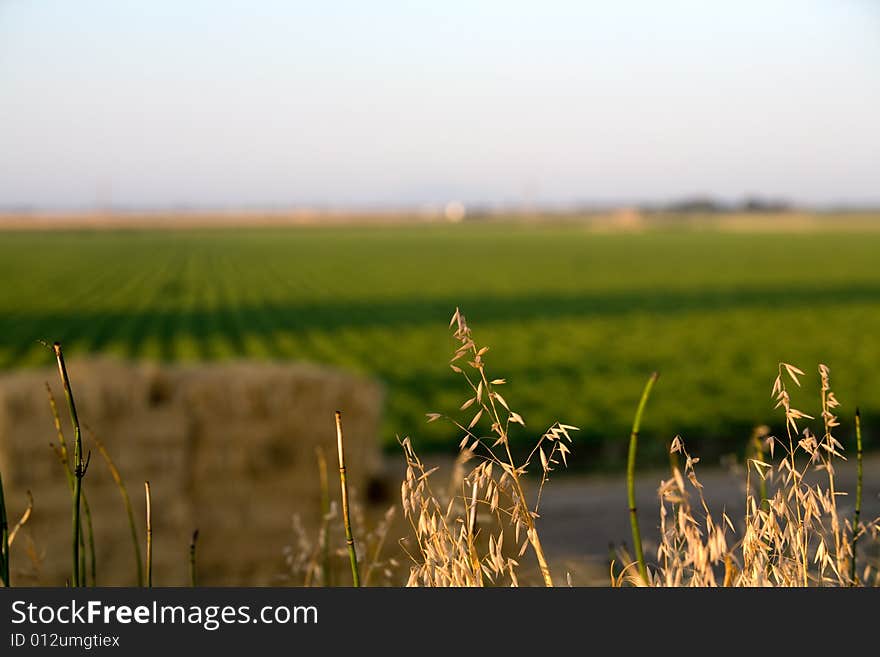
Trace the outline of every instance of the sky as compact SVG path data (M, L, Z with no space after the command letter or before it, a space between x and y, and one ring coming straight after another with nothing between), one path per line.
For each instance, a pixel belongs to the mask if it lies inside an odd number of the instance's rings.
M589 1L446 0L442 2L213 0L0 0L0 207L80 208L101 207L423 207L450 201L501 206L663 201L701 193L731 200L752 194L784 198L802 204L880 204L880 3L875 0Z

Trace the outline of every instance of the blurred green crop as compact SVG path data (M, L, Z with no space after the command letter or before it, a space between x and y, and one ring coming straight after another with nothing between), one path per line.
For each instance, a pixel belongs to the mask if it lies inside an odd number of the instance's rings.
M620 459L624 453L632 410L648 373L662 372L643 427L643 452L648 459L676 434L718 452L742 448L754 424L779 422L768 394L779 360L813 371L820 361L831 366L847 438L854 406L860 405L867 425L880 414L880 233L745 234L686 230L651 231L634 234L599 234L578 225L478 224L440 225L18 233L0 233L0 369L50 364L51 354L35 340L62 341L68 354L90 352L169 361L215 360L236 357L312 360L376 376L388 386L383 439L390 446L396 435L409 435L421 448L458 443L445 423L425 424L425 412L454 413L467 394L447 364L454 347L447 321L457 306L467 315L478 342L492 347L486 355L490 375L507 379L506 399L537 436L556 419L582 428L574 452L582 461ZM803 398L816 399L812 376Z

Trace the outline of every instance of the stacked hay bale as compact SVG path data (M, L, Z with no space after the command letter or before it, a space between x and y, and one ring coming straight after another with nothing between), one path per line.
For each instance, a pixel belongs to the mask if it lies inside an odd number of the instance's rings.
M291 515L298 512L306 527L317 528L320 517L320 492L315 450L320 446L324 450L331 476L335 473L335 409L344 409L347 450L356 487L365 488L368 478L379 473L380 459L377 436L381 393L378 385L319 367L240 364L225 365L222 378L210 369L182 370L177 403L188 411L192 450L187 481L196 518L204 541L200 560L206 572L225 571L232 581L268 584L283 568L281 546L292 542ZM329 491L336 499L337 485Z
M175 585L187 583L188 548L193 528L200 528L199 562L202 584L272 585L283 570L283 547L293 542L290 518L297 512L308 529L319 525L319 489L315 447L323 447L333 474L335 435L333 413L338 407L345 412L347 448L353 484L363 489L380 470L378 428L382 391L377 383L325 368L303 364L235 363L165 367L104 361L72 361L68 367L91 461L84 485L94 523L99 585L134 585L136 565L121 497L94 440L101 439L126 481L143 541L143 481L150 480L153 498L154 584ZM15 516L30 489L36 504L28 529L15 543L13 557L20 583L63 584L69 576L70 495L63 469L49 443L58 443L44 384L49 382L57 400L68 444L73 438L55 369L0 375L0 470L3 474L10 514Z

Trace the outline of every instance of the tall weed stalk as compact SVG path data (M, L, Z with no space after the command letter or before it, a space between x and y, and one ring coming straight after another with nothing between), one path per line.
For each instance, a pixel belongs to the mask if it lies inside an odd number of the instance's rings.
M88 459L83 460L83 448L81 431L74 398L60 342L55 342L53 347L74 433L74 449L73 472L74 484L72 494L72 526L71 549L72 558L71 579L71 586L78 587L83 585L85 576L80 559L80 547L82 526L81 521L82 507L81 503L83 482L88 466Z

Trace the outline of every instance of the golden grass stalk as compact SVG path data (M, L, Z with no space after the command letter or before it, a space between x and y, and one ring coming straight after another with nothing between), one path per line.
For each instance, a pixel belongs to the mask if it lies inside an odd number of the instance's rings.
M726 514L722 514L722 522L716 523L709 512L694 467L700 460L690 456L685 449L682 439L678 435L672 442L670 449L684 458L683 471L675 468L671 479L661 482L658 493L661 501L660 510L661 539L657 554L658 568L651 584L657 586L719 586L716 579L717 569L723 565L724 574L721 586L734 586L738 582L739 572L732 555L727 546L725 531L733 525ZM685 477L697 492L704 517L699 518L686 489ZM644 583L640 574L636 583Z
M0 582L6 587L11 586L10 581L10 549L14 541L19 530L27 523L31 516L33 509L33 498L31 492L27 490L28 505L20 518L14 527L9 530L2 480L2 476L0 476Z
M784 381L783 372L800 388L799 376L803 376L804 372L791 364L779 362L778 373L770 393L776 400L776 408L782 408L785 414L785 422L789 463L782 462L788 471L784 476L785 482L800 501L803 488L803 473L797 469L794 435L798 433L797 421L804 419L815 419L791 406L791 399ZM795 503L794 508L797 523L793 523L794 540L787 545L799 561L801 572L801 585L805 587L809 585L808 554L809 550L808 537L803 517L807 510L801 503ZM798 448L802 443L798 442Z
M855 574L853 539L869 531L875 538L880 534L880 517L868 523L838 523L839 512L832 459L844 458L842 447L832 435L838 425L834 410L838 405L830 386L830 370L820 364L824 434L813 434L809 427L797 427L801 420L814 418L793 408L785 384L786 379L798 384L803 371L782 362L772 392L778 407L784 410L788 442L768 437L765 460L759 459L757 453L748 461L745 522L741 530L723 513L717 522L707 507L694 465L700 460L688 455L680 438L674 439L672 448L685 458L684 472L674 471L672 479L662 482L659 489L661 539L658 551L658 570L653 576L655 585L676 586L718 586L716 578L723 567L723 586L755 587L764 586L851 586L861 584ZM759 502L750 485L752 470L769 485L766 500ZM686 481L699 497L699 506L690 504ZM811 471L829 473L826 482L817 481ZM739 536L734 545L728 547L727 530ZM783 451L774 460L775 448ZM866 568L864 582L871 579Z
M461 431L458 457L448 494L440 498L432 489L428 480L437 468L427 469L416 454L409 437L399 440L407 461L407 473L401 488L403 511L411 526L417 542L418 553L407 551L413 563L407 585L446 586L484 586L484 575L492 584L508 578L513 586L518 586L518 561L530 547L536 559L542 581L546 587L555 586L536 524L543 489L556 465L566 464L572 440L569 433L578 428L556 422L544 432L522 462L515 461L510 443L511 425L526 426L523 418L513 410L499 391L505 380L488 376L484 356L489 347L478 347L463 314L457 308L450 322L458 345L449 366L464 379L471 391L459 410L473 413L469 420L458 421L441 413L428 413L428 422L444 417ZM533 463L540 458L541 478L534 507L530 506L524 487L524 479ZM482 532L477 529L477 508L487 512L493 521L482 523ZM505 548L505 536L512 537L516 550L511 557ZM463 464L473 458L479 463L467 472ZM480 428L482 421L490 426L486 434ZM497 534L490 526L497 523Z
M457 307L449 325L455 327L454 337L461 343L452 359L451 368L456 372L463 375L475 395L462 404L461 411L476 404L477 412L466 427L456 424L466 435L460 444L463 450L471 440L470 451L482 448L488 453L488 462L497 464L511 480L510 492L513 498L511 516L517 529L517 539L520 527L525 528L527 540L536 558L544 584L548 587L554 587L552 576L535 523L541 492L555 461L554 456L560 454L564 461L569 450L562 441L562 437L568 438L567 430L576 428L557 423L541 437L523 464L518 465L514 459L510 448L509 427L511 423L526 426L521 416L511 410L503 396L496 389L507 382L503 379L488 379L483 357L489 348L477 346L464 316ZM535 454L541 455L542 476L536 508L532 510L527 501L521 478ZM496 438L491 445L486 444L471 431L485 414L491 422L491 429ZM477 375L476 382L455 362L463 359ZM499 553L497 560L499 569L503 559L500 554L499 541L495 539L494 544ZM547 441L552 445L549 457L542 447ZM503 447L504 454L499 457L493 449ZM500 533L498 539L504 539Z
M465 488L465 482L462 480L462 499L465 505L465 509L467 517L467 545L468 553L476 582L479 587L484 585L480 561L476 545L476 520L478 504L478 495L479 483L476 477L473 482L469 501Z
M119 471L102 441L97 436L91 435L110 472L115 484L121 495L128 519L129 527L134 553L137 576L137 586L142 587L144 584L143 566L137 529L133 507L126 487Z
M71 386L60 342L55 342L53 346L74 432L74 453L73 470L74 484L72 496L72 571L71 586L80 587L84 582L84 574L81 570L80 556L81 526L81 504L83 481L88 465L88 461L83 462L83 452L81 431Z
M152 525L151 502L151 493L149 481L144 481L146 509L146 584L148 588L152 588Z
M842 446L832 435L833 429L839 426L838 419L832 410L840 406L831 388L830 379L830 370L825 364L819 364L819 370L821 385L821 404L824 433L820 452L823 462L822 466L826 470L828 478L828 492L831 500L836 500L835 471L833 461L835 457L842 457ZM840 523L836 503L827 505L831 521L831 530L834 543L834 556L838 570L845 570L846 562L844 551L848 546L844 545L843 528Z
M342 511L346 542L352 573L353 587L360 587L360 582L355 541L352 531L350 516L348 486L347 486L341 411L336 411L335 418L336 422L338 459L342 502Z
M404 515L409 522L417 542L418 554L414 555L402 542L413 563L407 585L474 587L482 585L482 561L474 565L471 555L468 535L472 514L466 500L460 508L455 499L450 493L448 502L437 495L431 488L431 476L437 468L427 469L414 450L409 437L399 441L406 457L407 466L406 475L401 487L401 496ZM484 557L487 576L496 577L505 574L508 566L501 555L490 549L491 554ZM468 475L478 482L478 487L486 486L489 479L486 472L492 469L481 464ZM455 491L455 481L450 487L450 491ZM461 484L468 480L462 475Z
M627 466L627 493L632 534L636 559L640 576L646 586L650 584L643 550L637 513L635 489L635 468L638 440L643 413L653 387L659 376L658 372L653 372L649 378L643 390L635 415L630 437Z
M8 546L11 547L19 530L28 522L32 514L34 502L33 497L30 491L27 491L28 505L20 518L16 524L8 534ZM0 491L0 498L2 498L2 491ZM2 485L2 481L0 481L0 485Z

